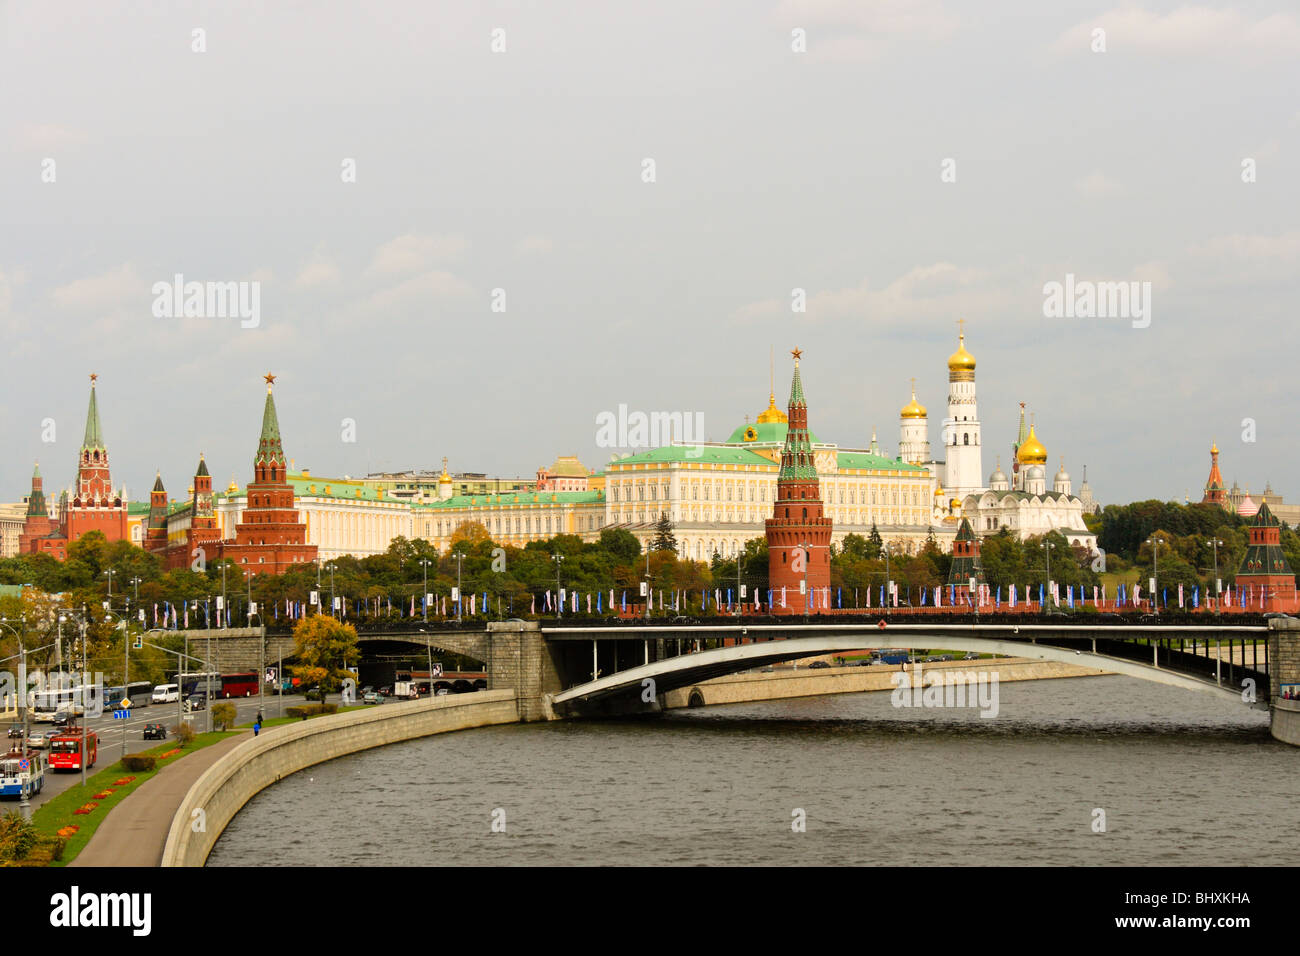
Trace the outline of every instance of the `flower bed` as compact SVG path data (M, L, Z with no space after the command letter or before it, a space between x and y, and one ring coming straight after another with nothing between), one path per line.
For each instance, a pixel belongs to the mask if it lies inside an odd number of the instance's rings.
M137 777L133 776L128 776L126 777L120 778L114 782L114 785L119 787L124 786L134 781Z
M57 831L57 835L66 839L76 833L80 828L78 825L72 824L58 829Z
M94 811L98 807L98 803L91 801L74 810L74 814L88 814Z

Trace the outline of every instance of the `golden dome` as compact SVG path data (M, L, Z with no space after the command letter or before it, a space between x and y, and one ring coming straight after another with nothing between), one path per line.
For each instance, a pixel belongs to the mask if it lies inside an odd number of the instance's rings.
M439 477L438 482L440 485L447 484L451 484L452 480L447 470L447 458L443 457L443 469Z
M788 415L776 407L774 393L770 393L769 404L768 408L758 415L756 421L757 424L777 423L788 424Z
M1217 442L1212 442L1211 455L1216 455L1220 452L1217 446Z
M950 371L957 371L961 370L973 372L976 366L976 361L973 355L964 347L964 332L959 335L959 349L948 358L948 367Z
M1036 435L1035 426L1031 424L1029 435L1024 443L1018 448L1016 456L1018 462L1023 465L1045 465L1047 458L1047 452L1044 445L1039 440Z
M911 399L908 404L903 407L900 412L900 417L906 419L923 419L927 417L927 409L916 401L914 383L913 385Z

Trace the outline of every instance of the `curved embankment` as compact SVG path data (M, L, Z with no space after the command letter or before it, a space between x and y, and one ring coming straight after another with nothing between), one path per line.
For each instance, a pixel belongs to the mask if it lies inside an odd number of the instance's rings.
M483 726L518 722L521 718L514 690L497 690L383 705L369 709L315 718L303 722L276 727L235 747L201 775L188 791L172 819L162 857L162 866L202 866L223 830L246 803L262 789L301 769L361 750L440 733Z
M1295 746L1300 746L1300 701L1277 699L1273 702L1271 726L1272 737L1280 741Z
M766 673L749 672L721 677L668 692L665 696L665 709L872 691L890 691L897 685L891 678L900 671L896 666L850 667L781 669ZM925 673L942 673L946 670L992 674L996 673L1000 682L1104 675L1107 671L1050 661L986 658L974 661L937 662L919 665L923 681Z

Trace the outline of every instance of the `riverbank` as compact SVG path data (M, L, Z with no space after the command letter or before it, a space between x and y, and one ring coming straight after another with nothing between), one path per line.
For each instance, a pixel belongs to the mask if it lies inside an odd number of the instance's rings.
M729 675L672 691L665 695L664 709L784 699L832 694L891 690L897 685L890 679L900 671L900 666L846 666L812 669L804 667ZM1106 675L1110 672L1092 667L1021 658L984 658L979 660L938 662L906 666L909 673L918 666L922 673L948 670L996 675L999 682L1085 677Z
M302 769L352 753L394 743L469 728L519 722L519 702L512 690L497 690L389 704L368 709L326 716L275 728L255 738L246 739L215 762L192 785L172 815L161 862L162 866L202 866L226 826L246 803L261 790Z

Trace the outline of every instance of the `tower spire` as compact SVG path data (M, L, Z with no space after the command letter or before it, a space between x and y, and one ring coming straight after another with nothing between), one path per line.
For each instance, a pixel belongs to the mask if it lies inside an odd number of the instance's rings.
M262 469L269 467L272 471L271 480L275 480L275 472L284 473L286 461L282 445L277 413L272 391L275 376L269 373L264 377L267 384L267 396L265 401L263 420L256 457L254 463L258 481L266 480L261 476Z
M103 440L95 386L98 375L92 372L90 376L91 384L89 403L83 442L82 450L103 450L105 446Z

